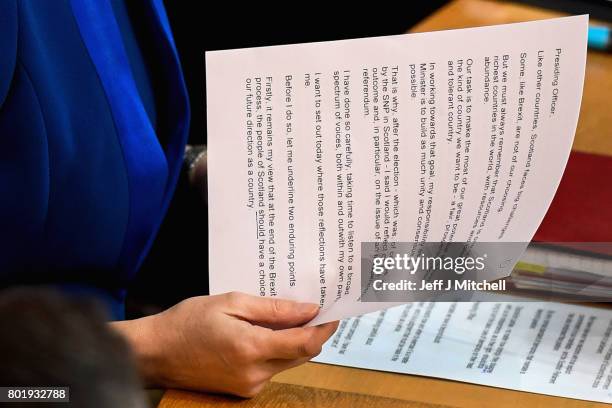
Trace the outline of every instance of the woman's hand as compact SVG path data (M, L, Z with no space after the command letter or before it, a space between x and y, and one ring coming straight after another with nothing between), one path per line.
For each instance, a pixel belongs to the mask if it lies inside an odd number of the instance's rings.
M219 295L190 298L159 314L131 321L116 322L112 325L123 334L131 344L146 382L151 385L235 394L241 396L250 397L258 393L272 376L281 371L304 363L319 353L323 344L333 333L337 327L337 321L314 327L299 327L317 316L319 306L271 298L262 298L235 292Z

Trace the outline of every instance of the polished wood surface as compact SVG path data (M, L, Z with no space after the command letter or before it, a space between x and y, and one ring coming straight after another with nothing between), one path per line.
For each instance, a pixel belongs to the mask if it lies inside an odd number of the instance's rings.
M157 408L196 408L205 407L228 408L253 408L257 407L284 408L314 408L323 407L346 408L441 408L445 406L428 403L412 403L403 400L348 392L343 392L297 385L274 383L270 383L262 392L252 399L243 399L223 396L198 394L176 390L168 391L167 396Z
M160 408L231 407L303 407L331 406L338 407L393 407L397 406L422 407L444 406L465 407L495 407L499 408L534 407L578 408L605 407L609 405L482 386L445 380L312 363L308 363L277 375L261 395L249 401L177 391L168 391L160 404ZM612 155L612 101L608 100L612 91L612 54L589 52L581 111L574 147L578 151ZM472 0L456 0L438 11L415 27L412 31L421 32L544 19L562 15L549 11L505 2Z

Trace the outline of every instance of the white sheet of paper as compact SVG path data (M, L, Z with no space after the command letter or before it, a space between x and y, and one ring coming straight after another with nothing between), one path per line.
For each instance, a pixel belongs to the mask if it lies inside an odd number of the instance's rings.
M324 346L321 354L313 361L363 368L436 377L498 387L566 397L612 403L612 338L612 311L581 306L555 303L521 302L442 303L424 302L401 306L342 321L340 328Z
M576 129L584 77L588 16L578 16L535 22L408 35L211 52L206 53L207 94L210 281L210 293L234 291L319 303L322 311L312 324L354 316L390 305L360 302L360 244L367 241L410 242L529 242L545 214L562 176Z

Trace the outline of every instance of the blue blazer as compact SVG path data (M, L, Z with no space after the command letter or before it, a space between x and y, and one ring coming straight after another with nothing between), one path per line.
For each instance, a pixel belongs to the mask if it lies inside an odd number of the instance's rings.
M189 112L187 95L176 50L161 0L126 2L122 0L0 0L0 286L24 283L46 283L99 293L111 301L115 317L121 317L125 285L138 269L156 234L176 185L187 137Z

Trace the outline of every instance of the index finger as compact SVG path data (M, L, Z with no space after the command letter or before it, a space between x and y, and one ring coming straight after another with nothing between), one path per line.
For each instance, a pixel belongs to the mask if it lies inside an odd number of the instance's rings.
M266 331L261 334L259 347L262 351L262 356L268 360L275 359L286 359L290 360L308 357L311 358L319 354L323 345L332 335L338 326L338 322L330 322L318 326L290 328L289 329L277 330L261 329Z

